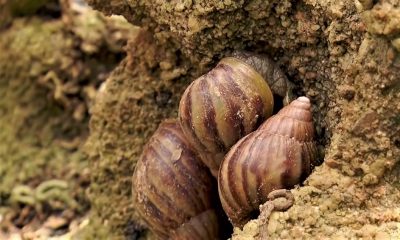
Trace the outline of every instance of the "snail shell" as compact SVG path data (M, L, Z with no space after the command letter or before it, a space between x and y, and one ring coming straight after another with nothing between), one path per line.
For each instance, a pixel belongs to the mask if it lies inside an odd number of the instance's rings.
M196 149L201 156L202 161L209 167L213 175L217 177L220 164L224 156L231 146L244 136L253 131L268 117L272 114L273 106L273 95L264 78L250 65L241 59L232 57L228 57L221 60L216 67L206 74L195 80L186 90L181 99L179 107L179 118L184 133Z
M264 203L267 199L268 193L275 189L290 188L304 180L310 173L317 160L317 149L314 140L314 128L312 123L311 106L309 99L305 97L300 97L282 109L274 116L261 125L259 129L243 138L231 148L221 165L218 179L219 193L222 205L230 220L234 226L242 227L248 221L252 218L257 216L259 205Z
M209 172L193 150L184 136L179 123L175 120L167 120L162 122L145 147L141 157L138 162L133 175L133 198L139 213L147 223L149 228L160 238L185 239L181 236L191 236L190 239L214 239L218 238L218 222L212 205L213 189L212 183L213 179ZM194 232L191 230L194 226L198 229ZM199 238L199 236L206 236L209 238Z

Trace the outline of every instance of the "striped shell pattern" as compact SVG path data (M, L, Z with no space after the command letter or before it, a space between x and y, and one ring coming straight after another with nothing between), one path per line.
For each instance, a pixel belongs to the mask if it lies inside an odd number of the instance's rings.
M189 144L185 137L177 120L167 120L162 122L145 147L141 157L138 162L133 175L133 196L136 207L139 213L146 222L149 228L161 239L218 239L218 224L216 214L213 208L212 203L214 193L212 184L213 178L205 166L198 158L198 156Z
M274 103L272 93L263 77L251 66L238 58L228 57L221 60L218 65L209 72L194 81L185 91L180 102L179 111L179 118L183 130L188 139L193 145L201 156L202 161L209 167L213 175L217 176L220 164L228 150L240 139L257 128L264 120L272 114L273 106Z
M231 148L221 165L218 178L219 193L222 205L230 220L234 226L242 227L247 221L257 216L259 205L264 203L267 199L267 196L272 190L284 188L288 189L304 180L310 173L313 165L315 165L317 160L317 149L314 140L314 128L312 123L311 106L309 99L305 97L300 97L282 109L274 116L261 125L259 129L243 138Z

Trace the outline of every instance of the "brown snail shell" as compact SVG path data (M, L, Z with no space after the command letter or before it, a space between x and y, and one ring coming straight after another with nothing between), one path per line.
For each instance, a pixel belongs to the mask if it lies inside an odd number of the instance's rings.
M147 223L149 228L161 239L171 238L178 239L185 239L180 236L193 236L189 239L201 239L196 236L208 236L202 239L214 239L218 238L218 223L212 206L213 188L212 184L213 178L207 169L198 157L186 139L177 120L167 120L162 122L145 147L141 157L138 162L133 175L133 198L139 213ZM198 228L198 232L188 233L193 226Z
M186 90L181 99L179 107L179 118L184 133L196 149L201 156L202 161L209 167L213 175L217 176L220 163L224 156L231 146L244 136L253 131L268 117L272 114L273 106L273 95L264 78L250 65L241 59L232 57L228 57L221 60L216 67L206 74L195 80Z
M275 189L290 188L304 180L310 173L317 160L317 149L314 140L314 129L312 121L311 106L309 99L305 97L300 97L282 109L274 116L261 125L259 129L243 138L231 148L221 165L218 180L219 193L222 205L230 220L234 226L242 227L248 221L258 212L259 205L264 203L267 199L268 194Z

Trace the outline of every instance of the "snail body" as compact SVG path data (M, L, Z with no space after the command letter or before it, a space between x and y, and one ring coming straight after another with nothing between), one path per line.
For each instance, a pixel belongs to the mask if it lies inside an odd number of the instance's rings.
M231 148L221 165L218 178L218 183L219 195L224 209L234 226L242 227L248 221L258 212L259 205L264 203L267 199L268 194L275 189L290 188L304 180L310 173L317 160L317 149L314 140L314 130L310 108L311 106L309 99L305 97L300 97L282 109L274 116L270 118L255 131L243 138Z
M288 105L294 99L293 90L293 85L287 78L283 71L279 68L277 64L275 63L269 58L263 55L248 52L240 51L235 51L232 56L246 63L256 70L263 78L267 83L273 93L281 97L283 100L284 105Z
M216 215L212 203L213 195L212 177L184 136L179 123L175 120L167 120L162 122L145 147L143 152L138 162L133 175L133 197L137 210L148 226L160 239L218 239L218 224ZM193 232L193 227L198 230Z
M202 161L209 167L213 175L217 177L220 164L228 150L241 138L258 128L263 121L272 114L274 103L273 93L268 85L269 81L278 93L284 96L289 87L289 83L284 75L277 66L264 56L241 53L237 53L232 57L224 58L209 72L192 82L182 96L179 107L179 119L184 133L201 156Z

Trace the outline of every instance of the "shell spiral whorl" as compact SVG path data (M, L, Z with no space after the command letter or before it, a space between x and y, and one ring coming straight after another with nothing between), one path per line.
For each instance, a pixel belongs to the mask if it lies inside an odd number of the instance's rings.
M267 196L272 190L284 188L290 188L304 180L310 173L313 165L315 165L317 160L317 149L314 140L314 129L312 121L311 106L309 99L305 97L300 97L282 109L274 116L261 125L259 129L243 138L231 148L221 165L218 179L219 195L224 209L234 226L242 227L245 223L255 216L252 216L259 210L259 205L264 203L267 199Z
M167 120L162 122L145 147L141 157L138 162L133 175L133 198L136 203L136 207L139 213L147 223L149 227L159 238L183 239L187 235L192 237L189 239L214 239L218 238L218 225L217 218L212 205L214 194L212 183L213 179L204 165L198 158L198 156L189 144L184 135L179 124L176 120ZM198 232L191 232L193 228L198 229Z
M226 153L238 140L256 129L264 119L272 114L273 106L273 95L266 82L260 74L251 66L238 58L229 57L221 60L216 67L206 74L195 80L185 91L180 102L179 109L179 118L184 133L199 153L203 162L209 167L213 175L217 176L220 163Z

